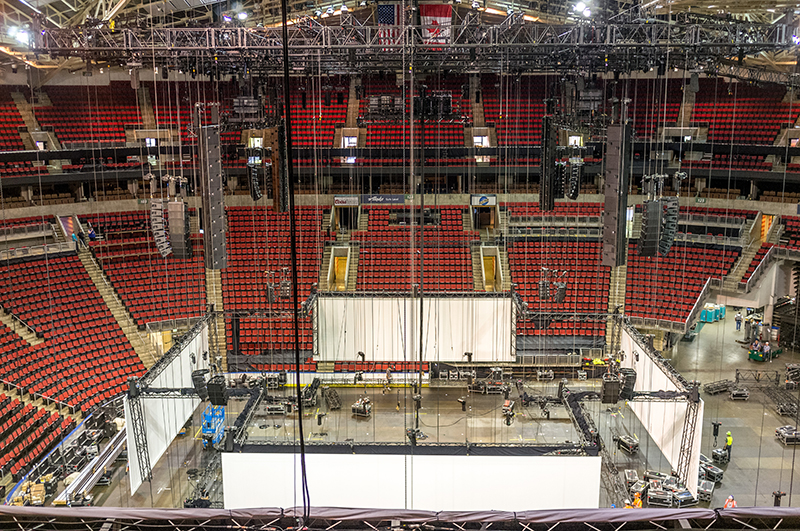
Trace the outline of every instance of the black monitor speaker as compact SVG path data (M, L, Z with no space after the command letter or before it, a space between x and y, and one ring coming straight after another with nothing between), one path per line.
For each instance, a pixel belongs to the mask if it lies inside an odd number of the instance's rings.
M212 405L219 406L227 405L228 399L228 392L226 384L225 377L221 375L216 375L209 380L207 385L208 397Z

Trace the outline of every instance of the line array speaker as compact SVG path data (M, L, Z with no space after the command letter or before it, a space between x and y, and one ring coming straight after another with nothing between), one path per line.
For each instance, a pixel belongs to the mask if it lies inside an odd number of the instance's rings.
M541 168L540 197L540 210L545 212L554 210L555 200L555 182L557 178L557 173L555 165L557 140L556 135L552 121L552 117L546 115L543 117L542 128Z
M157 248L162 257L166 257L173 252L167 234L164 213L164 205L162 199L152 199L150 205L150 222L154 240Z
M168 224L170 241L171 246L176 258L185 259L192 259L193 253L191 238L191 230L189 216L188 205L181 199L168 203L169 220Z
M221 269L226 267L227 263L223 185L223 170L221 162L219 126L215 125L200 126L199 142L200 166L202 194L202 209L204 236L204 252L205 268L210 269ZM218 123L218 116L212 116L212 123ZM203 123L198 115L195 123Z
M602 265L613 268L625 264L626 259L627 243L625 228L629 181L630 165L630 148L631 126L627 124L614 124L608 126L605 156L604 189L604 197L605 207L603 216Z
M570 164L569 169L570 170L569 181L566 187L565 192L566 197L572 200L576 200L578 198L580 191L580 186L582 178L582 164Z
M660 236L662 209L660 201L656 200L646 200L643 205L641 227L638 248L639 255L645 257L655 257L658 251Z
M249 186L251 198L255 201L257 201L263 197L260 186L259 178L259 174L258 167L254 166L249 166L250 173Z
M677 233L679 214L679 205L677 197L661 198L662 206L662 223L658 253L665 257L669 252L674 242Z

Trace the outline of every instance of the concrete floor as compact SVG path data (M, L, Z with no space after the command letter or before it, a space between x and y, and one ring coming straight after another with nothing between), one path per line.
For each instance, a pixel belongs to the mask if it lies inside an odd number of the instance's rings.
M725 393L711 396L701 392L706 407L701 439L703 452L709 457L714 446L711 421L723 422L718 446L724 445L724 431L731 430L734 438L733 461L723 467L726 476L716 487L712 501L700 506L720 507L729 494L733 494L740 505L772 505L772 492L779 489L788 493L782 505L800 505L800 477L795 478L794 470L800 470L800 460L795 447L784 447L774 437L775 427L795 423L776 414L771 401L761 392L752 387L750 401L731 401ZM468 396L465 389L423 389L420 428L428 437L419 444L446 442L538 443L577 440L577 434L562 407L551 407L550 421L545 419L537 406L518 408L514 424L506 427L501 416L502 395ZM329 412L320 396L319 409L308 412L304 424L307 440L312 443L351 440L359 442L404 442L406 428L413 426L411 391L406 388L394 389L384 394L380 388L339 388L343 406L338 412ZM185 472L191 468L201 468L210 454L193 435L199 427L199 411L187 436L176 440L162 459L153 468L153 482L144 484L133 497L128 492L128 480L122 468L110 487L97 487L98 505L173 507L182 505L194 485ZM747 361L747 350L735 341L743 335L735 332L732 318L719 323L706 324L692 343L678 343L671 355L674 366L688 379L696 379L703 383L726 378L734 379L735 368L779 371L782 378L785 363L800 361L798 353L785 353L771 364ZM621 474L624 469L636 469L640 476L648 468L670 473L670 466L630 409L622 402L612 407L593 401L584 403L608 447L609 455ZM296 417L280 417L257 414L249 430L252 441L293 441ZM374 413L370 419L355 419L350 412L350 403L365 392L371 397ZM613 435L633 434L640 439L640 451L633 456L616 449L612 442ZM556 395L557 383L525 382L529 394ZM570 388L597 388L599 381L573 382ZM228 421L230 425L243 403L231 402ZM463 413L457 399L467 395L468 411ZM322 426L317 425L316 416L319 411L326 412ZM611 503L606 492L601 492L601 507Z

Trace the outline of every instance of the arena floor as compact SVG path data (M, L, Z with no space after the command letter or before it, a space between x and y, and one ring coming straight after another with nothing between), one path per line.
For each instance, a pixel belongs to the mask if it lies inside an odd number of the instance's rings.
M702 506L720 507L728 495L733 494L740 505L772 505L772 491L781 490L789 495L782 502L796 505L800 488L800 477L794 478L793 470L800 470L795 447L784 447L774 437L774 428L793 422L776 414L771 400L753 386L749 401L731 401L726 394L712 395L701 394L705 404L702 445L703 453L710 456L714 446L711 421L722 422L721 436L716 446L724 444L724 431L732 431L734 442L732 462L722 467L725 471L724 480L716 485L712 501ZM424 389L419 428L428 436L418 444L442 442L547 443L577 440L577 434L562 407L551 407L548 421L537 406L517 409L517 415L511 426L504 425L500 410L504 398L496 395L468 397L468 411L463 413L457 399L467 395L466 389ZM321 399L318 410L326 413L321 426L316 421L317 410L307 412L304 424L306 440L313 444L335 441L374 442L399 442L405 440L405 428L413 426L411 393L409 389L393 389L384 393L381 388L339 388L343 409L329 413ZM124 466L120 466L111 485L95 488L96 504L129 507L180 507L193 490L187 471L193 468L203 469L210 455L193 435L199 430L199 411L191 431L173 443L167 453L154 468L154 477L149 486L146 482L134 496L130 495ZM732 319L720 323L706 324L693 342L679 342L673 354L673 364L687 378L705 382L734 377L735 369L778 371L782 377L785 363L800 360L796 353L786 353L769 365L747 361L746 351L738 342ZM585 404L609 449L610 458L619 470L634 469L641 475L648 468L670 473L669 464L625 403L612 407L591 400ZM251 441L288 442L293 440L295 427L292 417L257 415L249 429ZM373 416L368 419L354 419L348 406L366 391L373 402ZM633 434L640 439L640 451L632 456L611 444L613 435ZM557 383L525 382L529 394L556 395ZM569 385L574 390L597 388L598 381L571 381ZM232 419L243 403L232 402L228 412ZM606 492L601 492L601 507L611 503ZM219 492L212 494L212 499L222 500Z

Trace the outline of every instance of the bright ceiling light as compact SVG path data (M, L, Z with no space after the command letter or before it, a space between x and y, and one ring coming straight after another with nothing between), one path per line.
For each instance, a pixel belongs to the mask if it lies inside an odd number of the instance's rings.
M587 8L584 10L583 11L583 16L587 18L589 18L591 15L591 10Z
M247 19L248 17L248 13L246 12L240 12L239 14L238 12L237 18L241 21L243 21Z
M348 7L343 3L341 7L341 12L348 12Z
M16 40L21 44L28 44L28 34L26 31L22 30L18 30L14 36L15 40Z
M583 12L586 8L586 4L583 2L577 2L579 3L575 4L574 10L577 12Z
M232 17L228 14L223 14L223 21L226 22L230 22L232 21Z

